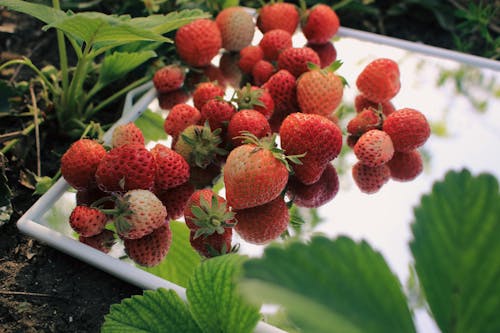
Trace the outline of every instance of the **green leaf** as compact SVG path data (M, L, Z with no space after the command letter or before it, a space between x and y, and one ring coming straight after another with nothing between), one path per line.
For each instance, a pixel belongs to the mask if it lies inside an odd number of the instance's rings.
M291 320L301 328L301 332L374 332L415 332L412 318L398 279L390 270L382 255L375 251L365 242L356 243L349 238L341 237L333 241L321 236L314 236L308 245L296 241L290 242L284 248L273 246L267 248L262 258L249 260L244 265L243 289L248 297L261 301L281 304L287 311Z
M182 26L198 19L209 18L211 15L199 9L186 10L181 11L171 12L166 15L151 15L147 17L140 17L134 18L129 22L133 26L140 29L149 29L158 34L164 34L177 29Z
M125 52L115 52L106 56L100 69L98 82L97 83L100 87L104 87L114 81L121 78L131 71L156 55L155 51L144 51L140 52L131 53Z
M223 0L223 4L222 7L223 9L231 7L234 7L239 5L239 0Z
M64 12L45 5L38 4L25 1L15 0L0 0L0 6L6 6L8 9L27 14L34 17L43 22L47 24L50 24L58 20L62 19L67 16Z
M448 172L443 181L435 183L431 193L422 197L420 205L415 209L415 221L412 228L414 238L410 245L415 261L415 268L433 315L442 332L500 332L500 253L500 198L498 181L491 174L481 174L473 177L468 170Z
M201 331L192 317L189 311L187 304L172 290L166 290L161 288L155 291L145 291L143 295L136 296L123 300L121 303L112 305L109 313L105 316L105 320L101 330L102 333L115 333L132 332L136 333L147 332L156 332L160 333L171 332L176 332L197 333Z
M260 318L259 307L248 303L239 293L236 282L241 272L243 262L246 258L235 254L229 254L209 259L203 262L196 270L188 285L187 292L187 296L193 316L204 332L209 333L215 332L228 333L238 332L239 333L252 332Z
M146 142L152 141L167 140L167 134L166 134L163 126L164 120L161 115L152 111L148 109L142 113L142 114L135 122L136 126L140 128L144 136Z
M183 222L173 221L169 221L172 232L172 243L166 258L158 265L154 267L147 267L137 266L144 270L186 288L189 279L194 273L195 268L200 264L201 260L199 255L191 246L189 242L189 230Z

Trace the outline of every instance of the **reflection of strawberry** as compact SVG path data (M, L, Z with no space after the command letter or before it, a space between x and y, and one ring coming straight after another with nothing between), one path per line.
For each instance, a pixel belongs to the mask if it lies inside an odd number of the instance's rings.
M423 168L423 163L421 155L418 150L414 150L407 152L395 152L394 157L386 164L390 167L391 178L397 181L405 182L406 181L410 181L414 179L422 172Z
M309 69L310 63L320 66L320 59L316 52L310 48L306 47L302 47L298 48L291 47L284 50L279 54L278 59L278 68L287 70L293 75L297 78L303 73L307 72Z
M183 89L179 89L168 93L159 94L157 95L160 108L164 110L171 110L175 105L185 103L189 100L190 96L190 93Z
M158 93L167 93L178 89L182 87L185 78L185 74L184 70L181 66L177 65L169 65L159 68L155 73L152 80L155 87Z
M141 238L135 239L124 239L124 248L127 255L136 263L142 266L151 267L159 264L164 259L168 252L172 241L172 234L168 223L164 223L163 225L156 229L151 233Z
M134 123L130 122L126 124L119 125L113 130L111 143L112 147L117 147L122 145L135 143L144 145L145 140L142 132Z
M358 113L362 111L367 108L372 108L378 111L380 107L383 113L386 117L392 113L396 110L394 106L391 101L386 101L378 103L370 101L364 96L360 94L355 97L355 108Z
M212 59L218 54L222 44L222 40L220 31L217 25L214 21L207 19L198 19L179 28L176 33L175 40L176 49L181 59L188 64L195 67L201 67L209 65Z
M306 46L312 49L316 52L320 59L320 67L323 68L327 67L336 60L337 56L337 52L332 42L328 42L324 44L306 44Z
M379 191L383 185L389 181L390 177L390 172L389 168L386 163L379 166L374 167L370 167L359 162L357 162L352 169L352 175L355 182L361 191L368 194L374 193Z
M177 138L182 131L189 126L192 125L198 124L201 118L201 114L199 110L191 105L185 104L177 104L171 109L166 118L164 122L164 129L166 133L170 135L174 138Z
M289 3L280 2L278 3L272 3L262 6L259 11L257 21L257 27L263 34L274 29L282 29L293 35L299 23L299 14L297 9L294 5Z
M337 33L340 23L337 14L328 6L324 4L318 4L309 9L301 22L302 32L310 44L323 44L329 42L333 36Z
M248 74L252 72L252 69L257 62L263 59L264 55L263 51L260 46L256 45L250 45L240 50L240 58L238 62L238 65L242 71L244 73Z
M111 250L112 246L116 243L115 235L113 231L109 230L104 230L104 231L96 235L88 237L79 236L79 240L80 242L96 249L102 252L107 253Z
M180 185L188 181L189 177L189 166L185 159L178 153L164 145L158 143L150 150L155 160L156 165L155 188L161 190L166 190Z
M226 254L231 252L232 232L233 228L226 228L222 234L216 233L209 235L202 235L198 237L195 237L195 232L191 230L190 237L190 243L193 248L201 255L206 258L211 258L217 256Z
M280 53L284 50L293 46L292 39L292 35L286 31L279 29L271 30L265 33L264 34L259 43L259 45L262 50L264 55L264 59L269 61L273 61L277 60Z
M384 122L383 129L390 137L394 145L394 150L402 152L408 152L421 146L426 142L430 135L430 126L425 116L419 111L409 108L405 108L395 112L388 116Z
M187 182L176 187L166 190L155 190L156 196L160 199L167 210L167 220L172 220L177 219L183 216L185 207L189 199L195 190L194 185L189 182Z
M394 147L391 139L388 134L381 130L373 129L363 134L354 146L354 153L361 163L371 167L379 166L388 162L392 157L394 153Z
M216 20L217 25L221 33L222 41L222 47L229 51L238 51L247 46L251 43L255 31L255 27L252 16L242 7L229 7L224 9L217 15Z
M71 186L78 190L90 187L95 181L95 175L97 167L101 160L106 155L106 151L102 145L96 141L88 139L80 139L73 143L64 154L61 159L61 172L63 177Z
M270 120L271 124L274 117L275 119L274 123L277 125L273 128L273 131L277 132L282 120L289 114L298 111L297 102L296 79L291 73L286 70L280 70L272 75L266 83L262 87L268 90L274 102L275 110Z
M235 231L239 234L241 238L250 243L257 244L266 244L276 239L287 229L290 218L287 206L282 196L279 196L272 201L261 206L254 207L235 211L236 215L237 223L235 226Z
M225 129L229 121L236 111L235 107L230 103L226 101L221 98L215 98L206 102L202 107L200 111L202 116L202 122L208 121L209 125L212 130L221 129Z
M393 98L400 91L400 74L398 64L393 60L385 58L378 58L367 65L358 76L356 81L356 85L360 92L369 100L377 103L387 101Z
M109 218L102 212L98 209L86 206L76 206L70 215L69 219L69 223L73 230L82 236L87 237L94 236L102 232L104 229Z
M371 108L367 108L360 112L356 114L354 118L351 119L347 125L347 130L350 134L355 136L359 136L368 131L372 129L381 129L382 127L383 120L381 112L375 110Z
M227 132L227 136L231 141L233 146L238 146L243 143L243 139L237 137L242 135L244 132L248 132L254 135L259 139L271 134L271 129L269 123L263 114L255 110L239 110L231 119L228 125Z

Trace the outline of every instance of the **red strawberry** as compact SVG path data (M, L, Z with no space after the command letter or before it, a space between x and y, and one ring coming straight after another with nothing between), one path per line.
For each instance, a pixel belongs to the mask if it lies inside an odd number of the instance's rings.
M250 243L255 244L266 244L276 239L287 229L290 219L288 208L282 196L278 196L277 198L270 202L260 206L239 210L235 211L238 223L235 226L235 231L239 234L241 238Z
M292 74L286 70L279 70L278 72L272 75L269 79L262 87L270 93L275 105L275 110L270 120L270 124L274 123L277 126L274 126L273 131L277 132L282 120L289 114L298 111L297 102L296 80Z
M196 238L202 235L210 235L214 233L224 233L224 229L234 226L234 213L230 211L225 199L215 193L210 189L203 189L199 190L196 190L191 196L186 204L184 211L184 216L186 224L190 230L195 232L195 236Z
M123 196L116 199L115 209L111 212L114 216L114 225L119 236L125 239L137 239L149 234L154 230L165 224L167 215L167 211L165 207L155 194L150 191L141 189L127 191Z
M106 192L122 192L135 189L150 189L153 187L156 171L156 164L153 156L150 151L145 148L144 145L134 144L127 144L122 146L111 149L102 159L97 167L96 176L96 182L100 189Z
M394 148L393 143L389 135L384 131L373 129L363 134L354 146L354 153L361 163L371 167L375 167L387 163L392 157L394 153Z
M195 237L195 232L191 230L190 237L190 243L193 248L201 255L206 258L210 258L226 254L231 252L232 232L233 228L226 228L223 234L215 233L208 235L202 235L198 237Z
M282 152L277 148L273 138L270 140L263 140L260 142L255 138L249 138L249 142L234 149L230 152L223 170L224 182L226 190L226 198L230 206L234 209L243 209L262 205L275 199L284 189L288 180L288 171L285 158Z
M293 46L292 41L292 35L286 31L279 29L271 30L265 33L259 43L259 45L262 50L264 55L264 59L269 61L273 61L277 60L280 53L284 50Z
M201 67L209 65L213 58L218 54L222 44L222 40L220 31L217 25L214 21L207 19L198 19L179 28L177 31L175 38L176 49L181 59L189 65L196 67Z
M85 189L91 186L95 181L95 175L98 165L102 158L106 155L106 151L102 145L96 141L88 139L80 139L72 144L64 154L61 159L61 173L65 180L73 187L78 190Z
M136 239L124 239L124 249L126 253L136 264L147 267L157 266L166 256L172 243L172 233L168 223L165 223L146 236Z
M236 97L234 100L237 104L239 110L248 109L253 109L261 113L268 119L269 119L274 111L274 103L273 99L271 95L267 89L261 88L248 84L244 87L236 90Z
M363 193L371 194L376 192L380 190L383 185L389 181L390 177L390 172L389 168L386 163L375 167L371 167L358 162L353 166L352 173L353 178L356 184Z
M418 150L413 150L408 152L395 152L393 157L387 164L389 167L392 179L403 182L412 180L416 178L423 170L423 163L421 155Z
M202 107L200 111L202 116L202 121L208 121L209 125L212 130L221 129L225 129L229 121L236 111L235 107L230 103L226 101L221 98L217 97L206 102Z
M171 109L166 118L164 124L164 128L166 133L170 135L174 138L178 138L179 134L186 128L191 125L199 124L201 118L201 114L199 110L191 105L185 104L177 104Z
M167 190L180 185L188 181L189 177L189 166L185 159L179 154L173 150L161 144L157 144L150 150L155 160L156 165L155 188L159 190Z
M79 236L79 240L80 242L89 246L104 253L109 253L112 247L116 242L115 236L113 231L104 229L101 233L89 237Z
M157 95L160 108L164 110L171 110L175 105L185 103L189 100L190 96L190 93L183 89L179 89L168 93L159 94Z
M378 111L381 107L382 113L386 116L388 116L396 110L393 104L389 101L380 102L380 103L373 102L369 100L364 96L360 94L355 97L355 108L357 112L360 112L367 108L372 108Z
M195 190L194 185L189 182L186 182L176 187L166 190L155 190L156 195L167 209L167 220L172 220L180 218L184 215L184 210L189 199Z
M392 139L395 151L408 152L421 146L426 142L430 135L430 126L425 116L420 112L414 109L409 108L405 108L395 112L388 116L384 122L383 129L390 137Z
M166 93L174 91L182 87L185 77L185 71L181 66L177 65L168 65L163 67L162 67L156 71L153 77L153 83L158 93Z
M383 118L382 113L371 108L366 108L361 112L355 115L355 117L350 120L347 125L347 131L352 135L356 136L360 136L364 133L370 130L375 129L382 129Z
M330 116L340 104L342 100L343 94L344 83L341 77L333 72L342 64L339 62L335 62L330 66L323 69L315 68L303 74L297 81L297 100L301 111L305 113L310 113L319 114L325 116Z
M261 47L257 45L250 45L240 50L240 58L238 62L239 67L243 73L250 74L255 64L259 61L263 59L264 55L263 51Z
M295 48L292 47L284 50L279 54L278 59L278 68L287 70L293 75L297 78L303 73L309 71L309 63L320 65L320 59L316 52L310 48L307 47Z
M281 126L280 131L281 146L288 155L306 155L300 158L301 164L294 165L293 168L296 177L304 184L312 184L319 180L328 162L337 157L341 150L342 144L342 133L338 126L326 118L320 115L299 113L293 113L286 117Z
M287 189L287 194L293 202L296 205L300 207L314 208L322 206L333 199L337 195L339 188L339 181L337 173L334 167L331 163L328 163L319 180L311 185L305 185L295 177L291 177Z
M257 28L263 33L276 29L281 29L286 31L290 34L294 33L299 23L299 14L297 8L293 4L280 2L278 3L273 3L262 6L259 11L257 21Z
M119 125L113 130L111 142L112 147L118 147L127 144L138 144L145 145L145 140L142 132L134 123L130 122L126 124Z
M320 67L323 68L327 67L335 61L337 57L337 52L332 42L326 42L328 43L320 44L309 44L311 43L306 44L306 46L312 49L316 52L320 59Z
M221 33L222 41L222 47L229 51L239 51L243 48L249 45L252 41L255 30L255 27L252 16L242 7L230 7L225 9L224 9L217 15L216 20L217 25Z
M86 237L95 236L103 231L108 221L108 217L102 212L98 209L86 206L76 206L72 211L69 218L69 223L73 230L82 236Z
M340 24L337 14L328 6L324 4L318 4L309 9L301 22L302 32L310 44L323 44L329 42L337 32Z
M228 137L234 147L241 145L245 139L237 138L242 135L245 131L252 134L259 139L271 134L271 129L269 123L263 114L255 110L242 110L236 113L231 119L228 125L227 134Z
M260 60L253 67L251 72L254 84L259 86L263 84L268 81L269 78L275 73L275 69L274 65L270 62L265 60Z
M369 63L358 76L356 81L356 85L360 92L369 100L377 103L387 101L393 98L400 91L400 74L398 64L393 60L385 58L379 58Z
M193 102L195 107L200 110L207 101L216 97L224 97L225 92L224 88L215 82L203 82L197 85L193 93Z

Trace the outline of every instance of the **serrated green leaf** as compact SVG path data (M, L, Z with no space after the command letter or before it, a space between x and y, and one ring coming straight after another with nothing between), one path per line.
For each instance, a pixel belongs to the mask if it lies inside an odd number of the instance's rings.
M164 130L163 124L164 120L161 115L148 109L143 112L139 118L133 123L140 128L144 136L146 143L152 141L167 140L167 135Z
M180 11L171 12L166 15L151 15L147 17L141 17L133 18L130 23L133 26L142 29L149 29L158 34L163 34L178 29L178 28L195 20L205 18L209 18L211 15L199 9L188 9Z
M6 6L8 9L27 14L34 17L43 22L47 24L50 24L67 16L64 12L45 5L38 4L25 1L15 0L0 0L0 6Z
M428 303L434 317L442 332L500 332L500 257L500 198L498 181L491 175L485 174L474 176L467 170L448 172L443 181L435 183L430 194L423 196L420 204L415 210L415 221L412 228L414 238L410 245L415 261L415 268Z
M99 76L97 84L103 87L116 80L121 78L128 73L148 60L156 56L155 51L144 51L140 52L129 53L125 52L115 52L106 56L102 64L99 72Z
M259 307L248 303L239 293L236 282L240 274L245 257L234 254L228 254L207 260L197 267L195 273L189 282L187 290L187 297L189 301L191 311L194 317L204 332L209 333L217 332L224 333L231 333L236 332L241 333L252 332L260 318Z
M196 267L200 264L201 260L199 255L191 246L189 242L189 230L183 222L174 221L170 221L170 225L172 232L172 243L166 258L158 265L154 267L145 267L139 266L141 269L184 287L187 287L188 281L193 274Z
M301 332L415 332L412 319L398 279L390 270L383 257L365 242L356 243L349 238L341 237L333 241L321 236L314 236L308 245L295 241L283 248L272 246L266 249L263 258L249 260L244 265L243 289L248 297L262 301L281 304L287 311L291 319L301 328Z
M101 330L102 333L115 333L132 332L136 333L145 332L172 333L176 332L197 333L201 331L192 317L189 311L187 304L172 290L159 289L155 291L145 291L143 295L136 296L123 300L121 303L112 305L109 314L105 315L105 320Z

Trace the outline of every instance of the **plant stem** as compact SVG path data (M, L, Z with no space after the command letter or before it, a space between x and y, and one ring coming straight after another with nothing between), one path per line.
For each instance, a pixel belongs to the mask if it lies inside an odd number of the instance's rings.
M40 78L47 86L53 95L57 95L57 91L55 87L50 83L42 72L32 63L30 59L23 57L23 59L17 59L9 61L5 63L0 66L0 71L9 66L17 64L25 65L32 69Z
M30 93L33 105L32 104L33 110L34 123L35 131L35 142L36 146L37 166L37 176L41 177L41 169L40 138L38 117L38 113L39 115L36 99L35 93L33 87L33 85L30 85Z
M351 0L344 0L342 1L341 1L336 4L331 6L332 9L334 10L338 10L338 9L343 7L347 5L351 2L353 1Z
M20 139L19 138L15 138L17 139L14 139L8 143L6 145L0 152L3 154L7 153L13 147L18 143ZM35 124L33 123L26 127L20 134L23 136L25 136L35 129ZM43 118L42 117L39 121L39 125L40 124L43 122Z
M59 54L62 79L62 87L63 91L67 91L68 85L68 61L66 47L64 37L64 35L62 31L58 29L57 32L57 38ZM54 9L60 10L60 4L59 0L54 0L52 1ZM63 106L65 103L65 98L66 96L63 92L62 96L62 100Z

